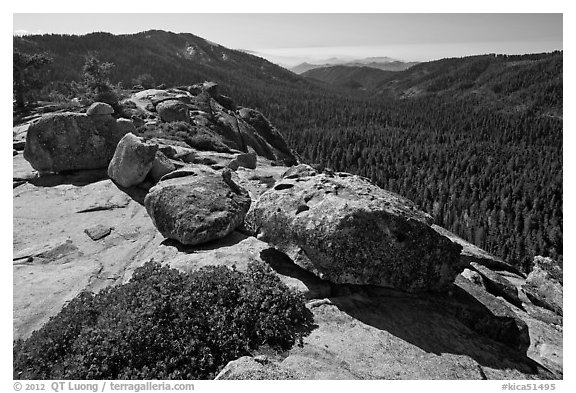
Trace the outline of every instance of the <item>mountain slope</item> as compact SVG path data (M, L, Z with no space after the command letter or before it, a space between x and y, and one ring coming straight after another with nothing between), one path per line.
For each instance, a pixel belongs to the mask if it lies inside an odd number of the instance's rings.
M385 71L402 71L407 69L419 63L417 62L405 62L397 60L391 59L385 61L379 60L382 58L368 58L357 61L353 61L345 64L345 65L350 66L361 66L368 67Z
M81 36L48 34L13 37L14 48L26 53L45 53L54 59L46 78L48 84L42 93L44 99L50 99L49 94L55 90L70 98L75 94L70 88L70 81L80 81L86 55L96 55L100 60L114 63L110 82L121 83L125 87L133 86L135 77L145 74L150 74L157 84L165 84L169 86L188 85L204 81L213 81L221 85L221 93L235 98L238 103L262 111L281 127L297 127L299 122L306 123L323 120L315 118L303 107L320 102L324 107L336 109L351 99L348 91L340 91L328 85L322 85L319 81L308 80L264 59L239 50L232 50L187 33L178 34L155 30L127 35L114 35L107 33L94 33ZM323 110L327 115L329 111Z
M94 54L101 60L115 63L112 78L113 83L122 82L124 86L132 86L134 78L143 74L151 74L158 84L163 83L169 85L187 84L207 80L219 82L231 90L230 94L234 96L233 91L247 89L267 89L271 86L284 86L289 85L304 87L308 84L305 80L282 68L261 58L239 51L229 49L188 33L178 34L163 31L153 30L129 35L114 35L107 33L93 33L82 36L66 35L36 35L13 38L14 48L29 53L44 52L55 59L48 81L68 82L75 80L80 80L82 67L87 55Z
M337 66L317 68L302 73L301 76L308 78L316 79L335 86L365 90L370 90L384 82L393 78L396 73L392 71L385 71L378 69L365 66L345 66Z
M537 110L549 111L551 115L562 116L562 88L563 54L558 52L515 56L499 55L487 55L445 59L419 64L407 70L394 74L394 78L383 80L377 88L379 95L403 98L432 94L449 97L453 99L474 97L486 103L491 102L498 107L510 112Z
M305 62L289 69L296 74L302 74L310 70L323 67L324 66L321 66Z

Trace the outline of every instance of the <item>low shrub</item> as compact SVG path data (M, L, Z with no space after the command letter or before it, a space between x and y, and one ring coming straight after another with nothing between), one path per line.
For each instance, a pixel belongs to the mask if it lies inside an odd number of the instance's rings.
M177 121L177 122L150 124L139 126L136 131L138 135L147 138L161 138L184 142L190 136L191 125L182 121Z
M198 129L196 133L190 136L186 139L186 143L192 147L198 150L207 151L214 151L223 153L227 153L231 152L231 149L221 141L219 137L202 129Z
M231 152L230 148L222 142L221 137L211 130L205 127L194 126L184 121L178 121L174 122L160 123L152 125L143 125L137 129L137 133L141 136L148 138L156 137L186 142L189 146L198 150L222 152L226 153Z
M14 379L211 379L230 361L247 354L264 345L279 350L286 350L302 339L312 326L311 313L306 309L302 296L288 289L266 264L251 262L246 273L223 267L207 267L188 275L150 261L135 271L132 280L126 284L105 289L97 294L84 292L67 304L58 315L54 317L25 341L20 340L14 343Z

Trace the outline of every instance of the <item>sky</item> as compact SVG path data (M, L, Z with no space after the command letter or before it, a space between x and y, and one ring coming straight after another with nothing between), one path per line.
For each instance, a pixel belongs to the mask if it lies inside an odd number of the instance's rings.
M191 33L230 48L248 50L277 63L292 66L305 61L318 62L331 57L357 58L386 56L405 61L425 61L448 57L457 57L477 54L494 53L518 54L544 52L563 49L563 14L482 14L478 13L458 14L403 13L321 14L286 13L266 14L228 14L224 13L200 14L55 14L14 13L13 18L13 34L36 34L51 33L84 34L96 31L104 31L116 34L134 33L154 29Z

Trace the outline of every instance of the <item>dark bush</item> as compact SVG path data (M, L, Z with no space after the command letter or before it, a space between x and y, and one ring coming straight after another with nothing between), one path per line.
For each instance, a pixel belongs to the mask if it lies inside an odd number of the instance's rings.
M124 285L104 289L99 294L82 293L63 308L61 312L25 341L20 340L14 343L14 379L212 379L229 361L248 354L264 345L280 350L287 350L304 336L311 326L311 315L304 305L303 298L286 287L266 264L251 262L246 273L223 267L207 267L188 275L172 269L150 262L135 271L132 280Z
M139 75L135 78L132 80L132 84L135 85L139 85L143 87L145 89L149 89L154 87L156 83L156 82L153 76L148 73L144 73Z

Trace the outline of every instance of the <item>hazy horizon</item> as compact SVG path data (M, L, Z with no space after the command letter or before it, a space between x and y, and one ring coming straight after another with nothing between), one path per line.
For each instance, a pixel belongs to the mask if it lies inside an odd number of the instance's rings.
M547 52L563 49L563 14L13 14L13 35L36 34L84 34L99 31L115 34L129 34L154 29L170 31L177 33L191 33L229 48L249 51L272 62L289 67L305 62L317 63L332 57L352 59L371 57L388 57L403 61L427 61L450 57L459 57L491 53L516 54Z

